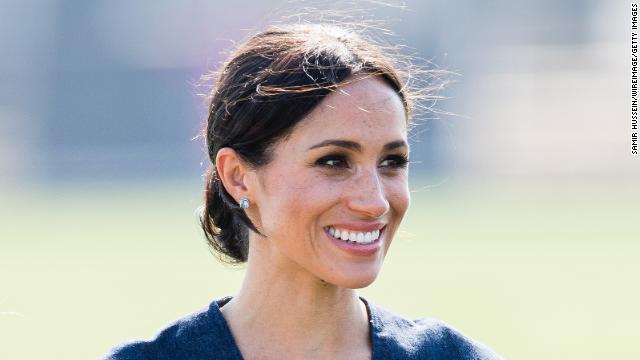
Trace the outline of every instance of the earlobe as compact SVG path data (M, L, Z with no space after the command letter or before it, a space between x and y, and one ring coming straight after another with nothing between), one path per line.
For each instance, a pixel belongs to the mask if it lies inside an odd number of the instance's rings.
M215 164L218 176L226 191L237 201L248 192L245 182L245 176L247 172L247 168L235 150L227 147L220 149L217 154Z

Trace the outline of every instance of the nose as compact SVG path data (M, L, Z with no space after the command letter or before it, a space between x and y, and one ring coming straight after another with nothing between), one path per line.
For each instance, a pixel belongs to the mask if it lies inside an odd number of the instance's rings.
M367 171L360 174L354 180L351 187L347 191L348 207L355 212L359 213L368 218L379 218L386 214L390 208L390 204L386 197L383 184L376 170L372 171Z

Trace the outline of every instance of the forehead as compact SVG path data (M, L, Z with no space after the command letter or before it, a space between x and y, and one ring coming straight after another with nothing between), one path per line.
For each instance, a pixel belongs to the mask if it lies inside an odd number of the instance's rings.
M322 100L296 127L291 135L305 140L317 140L328 137L346 137L354 139L364 136L406 138L407 121L403 104L398 94L383 80L378 77L370 77L352 82L339 88Z

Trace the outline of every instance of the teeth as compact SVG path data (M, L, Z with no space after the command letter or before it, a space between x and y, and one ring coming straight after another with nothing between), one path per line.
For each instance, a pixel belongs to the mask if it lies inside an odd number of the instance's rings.
M360 232L344 230L337 229L329 226L324 229L335 238L345 241L355 242L361 244L366 244L370 243L379 239L380 234L380 230L377 230L369 232Z

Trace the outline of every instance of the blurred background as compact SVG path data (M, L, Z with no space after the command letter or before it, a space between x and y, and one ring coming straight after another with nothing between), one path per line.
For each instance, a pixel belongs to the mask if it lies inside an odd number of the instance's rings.
M639 259L640 158L631 156L629 132L630 2L600 0L490 1L403 1L387 7L368 0L365 7L425 59L457 73L438 107L456 114L426 121L412 137L412 207L392 247L379 279L361 294L408 317L438 317L511 359L563 359L640 358ZM209 163L198 135L206 113L199 76L218 67L228 49L268 23L274 11L319 2L249 1L0 0L0 359L96 359L121 341L151 337L162 326L238 289L244 270L220 264L208 251L194 211L201 203L202 177Z

